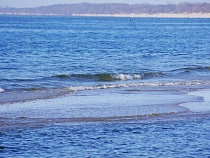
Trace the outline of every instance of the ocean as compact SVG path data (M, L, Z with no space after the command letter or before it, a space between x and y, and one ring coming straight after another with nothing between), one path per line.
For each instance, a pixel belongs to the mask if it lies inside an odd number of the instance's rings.
M0 157L75 157L200 157L210 157L208 138L209 134L207 130L210 126L209 118L210 104L209 98L210 82L210 19L188 18L139 18L95 17L26 16L0 15L0 22L0 150Z

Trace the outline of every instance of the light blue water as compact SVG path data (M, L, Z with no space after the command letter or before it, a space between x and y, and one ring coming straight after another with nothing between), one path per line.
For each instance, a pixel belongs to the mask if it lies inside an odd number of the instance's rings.
M53 17L31 16L1 16L0 21L0 157L129 157L210 157L209 146L209 115L191 113L189 108L182 107L182 103L194 103L193 105L201 106L200 102L205 101L201 96L189 95L188 92L200 89L210 89L210 19L178 19L156 18L132 18L130 22L129 18L80 17Z

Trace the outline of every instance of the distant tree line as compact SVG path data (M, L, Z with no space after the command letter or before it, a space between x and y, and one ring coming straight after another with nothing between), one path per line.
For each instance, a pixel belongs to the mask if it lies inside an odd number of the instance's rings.
M80 14L145 14L166 13L210 13L210 3L189 3L171 4L163 5L141 4L132 4L132 5L121 3L107 3L99 4L85 3L81 3L79 4L61 4L31 8L16 8L0 7L0 13L5 13L23 14L21 13L30 14L44 14L42 15L49 14L67 15Z

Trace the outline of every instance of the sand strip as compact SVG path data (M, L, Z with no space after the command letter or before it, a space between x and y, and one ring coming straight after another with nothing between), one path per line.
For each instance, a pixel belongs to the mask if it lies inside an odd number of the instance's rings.
M185 13L179 14L163 13L159 13L155 14L73 14L73 16L77 16L90 17L122 17L137 18L137 17L142 18L210 18L210 13Z
M187 94L195 96L199 96L203 98L203 102L194 102L181 104L181 106L185 107L189 109L193 112L210 112L210 90L202 90L200 91L190 92Z

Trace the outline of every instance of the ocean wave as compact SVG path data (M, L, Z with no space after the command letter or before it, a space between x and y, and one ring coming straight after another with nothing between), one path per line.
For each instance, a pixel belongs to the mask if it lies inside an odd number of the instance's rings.
M193 74L196 72L205 73L209 73L210 69L210 66L189 66L189 67L177 69L175 69L163 72L161 71L147 70L143 70L139 72L133 73L126 73L128 72L120 73L106 73L86 74L61 74L55 75L48 77L41 78L35 79L19 79L18 81L37 81L46 80L44 81L50 80L69 81L88 82L102 82L119 81L136 80L140 80L144 79L144 80L156 78L160 78L169 76L173 76L181 78L186 76L184 75L189 75L189 73Z
M202 71L210 71L210 66L201 66L193 65L195 66L191 66L183 68L172 70L170 71L173 72L186 72L184 73L188 72L187 73L191 72Z
M74 86L66 88L67 90L72 91L78 91L91 90L106 89L115 88L132 87L150 86L152 87L165 86L180 86L197 85L203 85L201 84L205 85L208 84L209 86L210 82L210 81L185 81L181 82L171 82L155 83L146 83L142 82L122 84L110 84L104 85L88 86L78 86L72 87Z
M110 74L106 73L104 74L75 74L69 75L64 74L52 76L53 78L64 79L76 79L81 80L81 79L102 81L107 81L122 80L122 81L127 80L131 80L142 79L143 77L143 75L137 73L133 74L122 74L124 73L116 74Z
M52 76L52 78L56 78L63 79L70 78L71 76L72 75L61 74L60 75L56 75Z
M133 75L125 74L119 74L117 75L112 75L112 78L119 80L129 80L140 79L143 77L139 74L131 74Z

